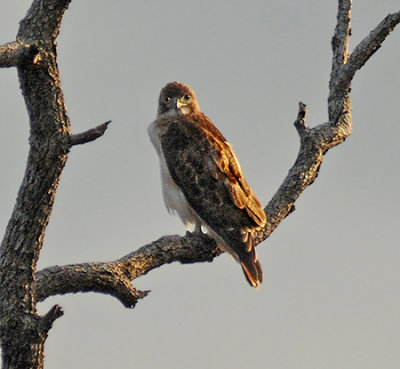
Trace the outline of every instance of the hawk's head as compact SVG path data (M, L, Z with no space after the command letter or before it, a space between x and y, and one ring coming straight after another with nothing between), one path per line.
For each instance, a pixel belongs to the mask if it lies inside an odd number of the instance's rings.
M166 113L166 112L187 114L201 111L200 109L193 91L190 87L182 83L178 82L170 82L162 89L159 97L158 114L159 115Z

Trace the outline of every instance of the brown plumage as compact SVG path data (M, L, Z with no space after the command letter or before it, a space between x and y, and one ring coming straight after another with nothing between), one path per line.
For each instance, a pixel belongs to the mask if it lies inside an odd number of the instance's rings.
M200 232L203 225L221 247L233 255L240 263L247 279L253 287L258 287L262 280L262 268L256 256L254 244L254 233L266 224L266 215L257 198L243 176L239 162L231 146L221 133L201 111L193 91L187 85L177 82L171 82L164 87L160 94L157 119L149 126L149 133L160 159L164 198L168 211L177 211L187 228L194 226L194 232Z

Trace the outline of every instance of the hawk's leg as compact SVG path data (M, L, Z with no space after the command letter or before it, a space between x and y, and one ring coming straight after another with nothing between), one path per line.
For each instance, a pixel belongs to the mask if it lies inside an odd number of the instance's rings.
M201 227L201 222L198 220L196 220L195 223L194 228L192 233L203 233Z

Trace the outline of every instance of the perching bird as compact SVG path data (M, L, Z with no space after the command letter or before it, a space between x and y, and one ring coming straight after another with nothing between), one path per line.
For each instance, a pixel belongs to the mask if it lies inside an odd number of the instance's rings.
M159 155L164 201L169 212L177 212L189 231L194 228L194 232L201 232L202 225L221 248L229 252L241 265L248 281L254 287L258 287L262 281L262 269L256 255L254 240L254 233L266 224L266 215L257 198L243 176L239 162L231 146L220 132L200 109L193 91L189 86L179 82L170 82L160 92L157 117L149 128L149 136Z

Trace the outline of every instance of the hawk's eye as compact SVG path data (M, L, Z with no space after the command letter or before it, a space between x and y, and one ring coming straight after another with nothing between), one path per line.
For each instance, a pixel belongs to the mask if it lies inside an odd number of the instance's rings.
M191 99L191 95L189 94L185 94L187 95L183 95L185 96L183 97L186 102L189 102Z
M165 105L166 104L170 102L171 98L167 96L164 100Z

